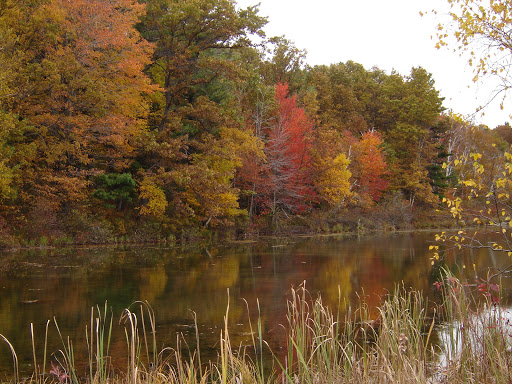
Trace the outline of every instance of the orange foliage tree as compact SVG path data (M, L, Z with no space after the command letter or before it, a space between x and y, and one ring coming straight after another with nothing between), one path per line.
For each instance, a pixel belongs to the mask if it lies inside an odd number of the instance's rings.
M382 148L383 141L380 134L372 129L363 133L360 140L356 145L357 158L356 160L360 169L359 183L360 193L369 195L375 202L379 201L383 191L389 187L389 181L385 178L388 173L388 166Z
M136 141L145 128L147 109L143 94L154 90L143 70L150 62L152 46L142 39L135 26L145 7L134 0L57 0L12 3L8 12L0 14L1 24L16 36L16 43L0 54L16 58L17 69L10 78L8 86L13 90L9 98L1 100L1 107L25 123L12 161L18 164L19 205L30 211L42 207L53 212L70 211L76 208L85 209L90 193L91 176L105 172L119 174L128 171L135 156Z

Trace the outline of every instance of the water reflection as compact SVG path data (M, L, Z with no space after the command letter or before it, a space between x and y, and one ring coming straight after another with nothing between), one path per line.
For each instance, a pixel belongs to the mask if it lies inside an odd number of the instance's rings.
M432 268L428 246L434 235L429 233L368 236L364 237L284 239L253 243L233 244L205 249L187 250L153 247L87 248L9 253L2 255L0 271L0 332L11 341L19 354L22 371L31 372L30 322L34 324L38 349L42 348L44 329L47 320L56 317L63 336L73 339L78 361L86 357L85 327L90 321L90 307L108 302L116 317L136 300L147 300L155 310L157 318L157 339L160 346L175 346L177 332L189 337L190 347L194 348L192 311L196 313L202 346L211 359L216 355L215 347L222 327L229 295L230 307L229 321L233 344L250 344L246 302L251 315L256 315L258 298L264 333L276 349L280 347L282 328L278 325L286 323L286 303L291 287L305 283L313 297L320 292L326 303L335 306L341 305L341 310L358 302L358 295L363 294L371 308L377 306L386 292L393 290L397 282L429 293L439 271ZM455 269L464 263L472 267L459 270L468 276L493 263L497 266L508 263L497 255L475 251L463 256L450 255L446 264ZM115 327L112 353L116 361L123 361L125 340L122 327ZM10 352L5 345L0 345L0 372L10 372L12 364ZM60 349L56 332L51 330L49 352ZM343 301L337 300L339 291Z
M476 314L470 314L463 324L458 321L448 324L444 324L439 327L437 334L439 338L440 353L439 358L439 369L434 376L435 382L443 382L443 371L449 368L452 363L460 361L462 353L477 355L485 354L490 345L498 345L502 343L504 350L510 351L512 348L512 307L501 306L503 307L492 307Z

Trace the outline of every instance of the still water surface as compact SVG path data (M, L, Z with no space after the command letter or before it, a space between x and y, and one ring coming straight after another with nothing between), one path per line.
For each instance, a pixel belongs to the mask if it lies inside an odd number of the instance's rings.
M98 305L103 307L106 300L114 315L114 335L111 350L115 364L124 368L125 342L123 327L117 324L123 310L138 300L148 301L156 312L158 347L175 346L177 334L183 334L193 348L195 331L192 312L196 312L203 356L214 358L229 296L230 305L229 322L232 344L250 344L247 308L254 319L259 301L264 335L278 349L283 335L281 324L286 324L286 302L290 297L290 288L305 283L312 296L322 295L323 301L337 307L339 292L346 306L358 304L358 295L364 294L367 303L373 308L381 303L383 295L402 281L405 286L424 291L426 295L433 295L432 285L439 277L439 267L431 266L429 246L433 243L433 233L382 234L359 237L320 237L297 239L276 239L252 243L234 243L192 250L175 248L130 246L113 248L100 247L9 252L0 255L0 332L11 341L20 358L20 370L27 375L32 372L30 324L34 324L38 351L43 348L45 323L50 319L56 318L63 336L73 340L77 361L86 361L85 328L90 323L91 307ZM484 250L449 257L446 265L454 270L459 270L474 281L475 270L483 274L488 266L505 267L511 259ZM0 379L9 376L12 371L12 357L6 345L0 343ZM54 327L50 326L49 353L61 348ZM507 294L503 303L511 303Z

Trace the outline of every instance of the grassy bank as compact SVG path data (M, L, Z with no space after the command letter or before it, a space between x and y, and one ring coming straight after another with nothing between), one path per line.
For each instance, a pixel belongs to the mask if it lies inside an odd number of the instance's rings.
M229 241L255 239L271 236L296 236L322 234L361 234L371 232L389 232L409 230L458 228L464 224L453 219L451 215L445 212L437 212L430 207L428 209L412 208L395 198L372 208L363 209L355 207L324 211L316 210L300 215L264 215L241 219L234 223L212 227L197 225L170 226L151 219L138 220L134 217L121 215L110 220L92 216L79 216L55 221L53 226L47 225L47 220L39 220L31 224L3 225L0 217L0 249L27 249L61 247L80 245L115 245L138 244L159 244L169 246L194 244L198 242L208 244Z
M226 311L224 327L219 336L217 361L204 361L201 357L200 339L197 333L197 349L183 354L187 348L184 340L178 338L176 347L157 350L155 335L155 316L151 308L144 303L133 305L134 310L125 309L119 324L125 328L126 342L126 356L120 369L119 362L113 362L110 356L110 335L117 322L106 308L94 308L86 328L89 361L79 364L75 361L72 341L62 337L62 347L60 351L50 354L46 347L33 353L34 373L29 377L20 377L16 352L12 348L13 364L12 383L51 383L223 383L487 383L508 383L512 380L511 323L507 311L499 306L496 286L472 288L449 276L437 284L439 296L438 304L427 303L420 292L410 292L400 289L389 295L378 309L378 316L371 318L370 309L362 300L357 308L341 313L323 304L321 298L313 300L304 289L293 290L288 306L287 324L283 324L282 331L287 337L282 349L276 356L265 341L260 318L250 323L252 347L232 345L228 328L229 304ZM46 327L54 326L58 328L58 324L48 322ZM47 345L46 338L36 343Z

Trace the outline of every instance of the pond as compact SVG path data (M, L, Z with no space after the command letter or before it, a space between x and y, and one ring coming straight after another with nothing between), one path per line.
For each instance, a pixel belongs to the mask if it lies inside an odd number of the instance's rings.
M118 325L123 310L139 300L147 301L155 311L158 348L175 347L177 335L183 335L193 350L195 330L193 314L197 314L197 331L200 336L203 359L214 358L229 299L229 323L231 340L234 345L250 344L249 311L253 320L258 312L258 302L265 337L278 349L282 323L286 324L286 303L290 296L290 289L304 284L314 298L320 293L325 303L345 309L350 305L358 305L359 296L363 296L372 309L381 303L383 295L399 283L423 291L427 296L433 293L433 284L439 277L439 267L431 265L429 246L435 236L432 232L333 237L287 238L253 242L236 243L193 249L147 246L101 247L79 247L68 249L40 249L2 253L0 267L0 333L10 340L18 354L21 373L27 375L33 371L30 324L33 323L37 353L42 353L46 322L50 320L48 350L50 354L62 348L53 321L55 317L63 337L73 340L77 362L87 360L86 326L91 322L91 307L96 306L113 308L114 328L111 350L115 366L124 364L126 345L123 327ZM446 261L446 265L474 280L475 270L484 274L487 266L503 267L509 265L510 259L486 250L475 250L462 255L454 255ZM7 378L12 372L12 356L6 344L0 343L0 378ZM503 299L506 305L511 301L508 293Z

